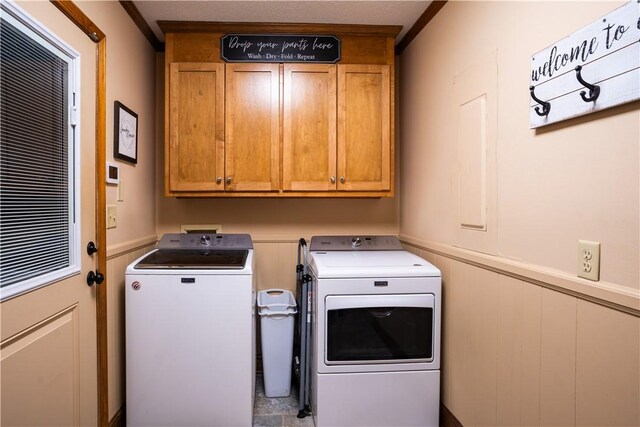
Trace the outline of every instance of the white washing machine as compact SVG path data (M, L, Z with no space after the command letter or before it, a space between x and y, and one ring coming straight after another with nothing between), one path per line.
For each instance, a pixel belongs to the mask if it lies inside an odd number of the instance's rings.
M311 398L315 427L335 426L439 426L440 376L441 272L423 259L404 250L395 236L318 236L311 239L309 262L312 278L312 327Z
M216 234L168 234L163 236L156 249L130 264L126 271L125 298L126 302L126 413L128 426L252 426L255 380L255 289L253 247L250 235Z

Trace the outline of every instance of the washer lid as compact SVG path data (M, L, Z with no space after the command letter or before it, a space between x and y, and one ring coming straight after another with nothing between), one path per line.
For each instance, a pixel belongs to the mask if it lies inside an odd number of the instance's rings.
M248 250L232 250L198 249L194 250L184 249L159 249L142 258L135 266L134 269L176 269L183 270L187 269L228 270L237 270L244 269L248 254Z
M318 278L366 278L389 277L440 277L441 273L438 269L427 261L407 251L315 251L310 253L309 263L312 270L316 272Z

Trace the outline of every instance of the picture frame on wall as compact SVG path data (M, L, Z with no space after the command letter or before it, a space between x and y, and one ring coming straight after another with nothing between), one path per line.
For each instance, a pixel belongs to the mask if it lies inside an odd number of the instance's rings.
M119 101L114 101L114 158L137 164L137 149L138 115Z

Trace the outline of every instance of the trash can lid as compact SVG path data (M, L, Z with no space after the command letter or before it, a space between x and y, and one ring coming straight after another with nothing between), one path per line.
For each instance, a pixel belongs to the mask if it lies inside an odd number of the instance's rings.
M266 289L258 292L257 305L262 308L266 307L270 309L275 309L279 311L288 308L296 308L296 302L294 296L290 291L281 289Z

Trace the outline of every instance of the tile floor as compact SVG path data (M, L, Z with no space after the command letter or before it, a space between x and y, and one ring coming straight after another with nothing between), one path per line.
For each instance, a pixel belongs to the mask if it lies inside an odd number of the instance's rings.
M264 387L262 375L258 374L256 381L256 392L254 410L253 427L314 427L313 421L311 415L301 419L297 418L298 410L298 393L297 388L292 387L292 392L289 397L279 398L267 398L264 394Z

